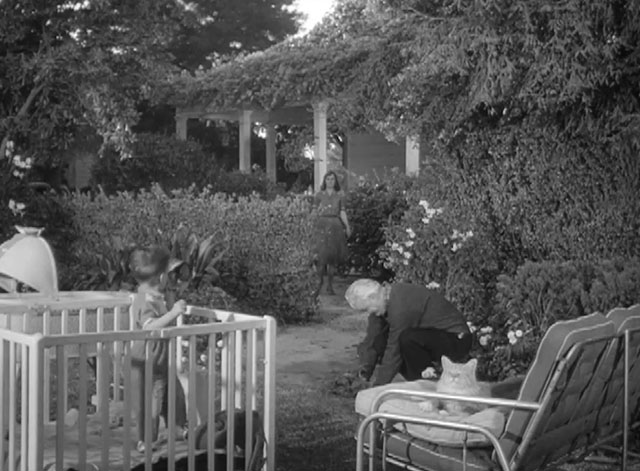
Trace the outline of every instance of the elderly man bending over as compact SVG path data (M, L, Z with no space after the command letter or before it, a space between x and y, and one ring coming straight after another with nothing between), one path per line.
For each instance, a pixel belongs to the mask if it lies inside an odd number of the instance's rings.
M371 279L361 279L354 282L346 291L345 298L350 306L369 315L366 336L357 349L361 367L359 375L368 382L379 362L380 366L373 385L388 384L398 372L408 381L435 376L435 368L444 354L455 362L464 361L468 355L472 344L472 337L464 317L439 291L422 286L405 283L381 284Z

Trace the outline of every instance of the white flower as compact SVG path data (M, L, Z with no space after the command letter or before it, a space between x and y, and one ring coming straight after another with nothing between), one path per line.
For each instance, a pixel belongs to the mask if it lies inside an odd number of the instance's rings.
M399 248L399 244L395 242L391 244L391 250L397 250Z
M403 259L403 264L404 266L408 266L409 265L409 261L405 259L404 261Z
M406 231L410 238L415 238L416 234L415 233L411 228L407 228Z
M412 247L414 245L414 241L410 240L408 241L407 241L403 244L407 247Z
M411 253L409 252L404 252L403 255L405 259L410 259L411 257Z
M436 289L440 288L440 284L439 283L435 281L430 281L426 286L427 288L432 289Z
M490 326L485 326L480 329L480 333L484 334L488 334L493 333L493 328Z
M18 178L22 178L24 175L23 173L17 170L14 170L12 174L13 174L13 176Z
M398 253L403 254L404 252L404 248L400 245L398 245L397 249L396 249Z
M517 337L514 331L509 331L507 335L508 339L510 344L513 345L518 341Z
M452 235L451 234L451 239L460 239L462 243L463 242L467 240L473 236L473 232L472 231L468 231L464 233L461 232L456 229L454 229Z
M467 321L467 325L471 333L474 333L476 330L476 328L471 322Z
M487 335L484 335L479 338L479 342L481 346L486 347L491 337L489 334L485 334Z
M518 338L522 338L524 334L522 330L519 329L515 331L515 336Z
M451 248L452 252L457 252L462 246L462 244L457 242L455 242L452 246Z
M14 149L14 142L12 141L7 141L5 149L5 157L9 158L12 154Z
M8 206L14 215L22 215L26 207L25 203L17 202L11 198L8 203Z
M207 363L208 359L208 355L203 353L202 355L201 353L200 359L202 363Z
M421 219L422 223L427 224L430 222L430 219L425 217L426 218L423 218Z

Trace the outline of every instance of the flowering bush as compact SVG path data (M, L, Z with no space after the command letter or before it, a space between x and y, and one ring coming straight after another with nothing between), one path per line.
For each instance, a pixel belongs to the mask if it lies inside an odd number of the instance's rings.
M423 284L434 283L473 321L486 317L491 307L492 283L498 272L498 263L491 245L487 243L485 232L481 229L474 228L471 221L464 225L456 223L463 218L457 217L455 208L442 206L431 203L425 196L425 187L420 185L413 191L407 193L408 208L399 222L389 225L385 230L386 241L378 252L384 263L385 268L395 273L395 280Z
M637 303L640 298L640 258L627 259L617 259L598 262L527 262L518 269L514 276L501 275L497 286L496 305L491 315L472 327L478 341L473 354L480 359L480 373L486 378L497 379L525 373L534 357L541 339L549 327L556 321L576 318L596 311L605 313L617 306L625 307Z
M38 193L29 187L29 178L32 170L33 162L31 158L20 155L13 142L8 140L4 156L0 158L0 243L11 237L16 233L15 226L31 226L44 228L43 234L50 243L58 259L64 261L68 260L68 248L74 236L71 226L71 212L61 204L59 197L51 193Z
M398 222L407 208L406 193L417 179L406 176L397 171L392 171L383 175L372 178L362 178L356 187L349 190L346 200L347 211L351 228L353 232L349 242L350 258L350 266L359 272L388 279L393 275L392 267L385 265L378 251L385 243L385 235L384 228L389 224Z
M80 237L74 247L78 260L75 269L77 283L82 282L83 275L96 269L92 259L82 254L103 253L110 250L112 237L119 237L124 248L132 244L167 243L181 225L200 240L214 234L225 242L226 252L216 266L219 276L218 285L238 299L245 310L259 314L272 314L281 320L292 322L312 315L316 307L312 295L316 279L309 263L312 231L309 204L302 199L278 197L269 202L257 197L241 197L234 201L222 194L212 194L206 189L200 192L193 189L174 191L170 196L155 185L151 191L143 191L136 195L122 193L115 196L99 195L94 198L86 195L74 195L66 200L76 213L75 227ZM203 287L203 292L212 290Z

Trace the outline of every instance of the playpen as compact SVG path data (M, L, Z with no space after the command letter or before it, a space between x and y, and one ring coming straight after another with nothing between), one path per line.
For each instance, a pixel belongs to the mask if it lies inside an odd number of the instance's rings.
M36 293L9 293L0 295L0 366L2 373L0 388L0 421L3 438L0 442L0 471L72 470L129 470L141 465L147 471L159 462L168 469L196 470L196 459L205 459L208 469L274 469L275 415L275 319L190 306L174 327L150 331L132 330L131 294L110 292L59 292L55 297ZM136 452L131 387L131 343L140 340L148 342L162 340L169 343L168 423L162 429L154 450L148 436L145 453ZM177 441L174 434L175 397L178 380L184 389L187 403L188 433L186 440ZM149 379L144 389L148 401L152 392ZM150 430L151 416L144 417Z

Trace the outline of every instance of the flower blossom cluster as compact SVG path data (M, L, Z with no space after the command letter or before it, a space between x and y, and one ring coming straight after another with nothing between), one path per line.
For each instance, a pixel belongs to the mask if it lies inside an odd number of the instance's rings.
M463 243L465 242L474 235L472 231L468 231L464 233L454 229L452 235L444 240L444 244L448 244L451 240L452 244L451 248L452 252L457 252L461 248Z
M443 212L443 208L432 208L426 200L420 200L419 205L424 209L425 213L425 217L422 218L422 223L427 224L437 215Z
M409 260L412 258L411 247L414 245L416 236L415 232L411 228L407 228L406 231L408 238L406 241L400 243L396 242L391 243L390 246L391 251L397 252L400 256L400 259L405 266L409 264Z
M14 155L14 141L8 141L5 148L5 157L10 160L14 168L12 175L17 178L23 178L26 171L32 167L33 162L31 156L24 159L19 155Z
M481 346L486 347L489 343L492 337L493 332L493 328L490 326L486 326L479 329L479 334L478 340Z
M513 345L517 343L524 335L523 331L519 329L515 330L516 331L510 330L507 334L507 336L510 344Z
M8 203L9 208L15 216L22 216L26 207L25 203L17 202L11 198Z

